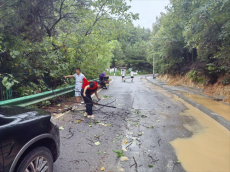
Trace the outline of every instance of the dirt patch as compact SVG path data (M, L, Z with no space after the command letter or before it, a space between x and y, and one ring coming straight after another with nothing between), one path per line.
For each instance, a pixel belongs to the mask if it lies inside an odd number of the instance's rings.
M168 85L178 86L182 86L185 85L191 87L202 89L202 93L216 98L219 97L223 97L223 101L227 103L230 103L230 85L223 86L221 82L223 78L219 78L215 84L204 86L203 84L193 82L187 75L181 76L182 75L178 75L172 76L174 75L165 74L167 75L159 75L157 78L161 80L166 81Z
M189 78L188 77L187 75L183 76L182 76L178 74L179 75L176 75L172 76L174 75L164 74L166 75L161 75L157 76L157 79L161 80L166 81L168 85L179 86L185 85L187 86L199 88L203 89L205 87L201 85L203 84L195 83Z
M52 104L49 106L41 108L42 109L51 113L55 115L56 113L60 112L60 113L77 104L75 103L76 101L75 97L71 97L73 98L64 98L60 99L56 102Z

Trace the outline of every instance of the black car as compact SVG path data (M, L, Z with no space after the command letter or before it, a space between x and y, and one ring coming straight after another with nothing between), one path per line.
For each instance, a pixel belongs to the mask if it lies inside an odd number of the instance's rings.
M60 151L60 143L59 128L55 125L51 116L49 113L41 110L27 108L17 107L6 107L0 106L0 172L53 172L53 164L57 159L59 155Z

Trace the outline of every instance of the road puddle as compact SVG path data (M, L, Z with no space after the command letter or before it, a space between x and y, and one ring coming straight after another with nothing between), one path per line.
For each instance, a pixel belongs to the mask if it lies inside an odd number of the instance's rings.
M190 124L185 124L184 127L189 130L193 132L193 136L190 138L179 138L175 140L170 142L170 143L174 148L176 152L178 159L182 164L185 170L189 172L230 172L230 131L229 131L214 120L202 112L195 108L189 104L178 98L174 98L182 102L187 106L188 110L186 110L179 115L183 115L193 117L196 121Z
M203 96L192 93L187 93L179 91L178 91L179 93L196 102L209 109L214 112L218 114L229 121L230 121L230 106L222 103Z

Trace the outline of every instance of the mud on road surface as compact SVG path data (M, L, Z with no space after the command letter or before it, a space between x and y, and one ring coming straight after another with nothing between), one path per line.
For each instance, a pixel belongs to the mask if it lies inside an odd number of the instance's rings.
M54 166L54 172L97 172L103 170L107 172L117 172L121 171L132 172L171 172L173 171L178 172L191 171L190 167L186 165L186 161L180 154L183 149L180 150L176 142L172 142L179 138L186 139L194 137L197 133L187 126L197 126L201 129L196 132L203 132L204 130L197 119L189 113L186 115L178 115L182 112L191 107L185 106L182 102L175 99L172 94L167 93L163 90L150 84L140 77L135 77L134 82L127 81L122 83L120 77L114 77L114 82L110 84L109 90L103 90L98 94L103 98L100 103L105 104L117 100L112 104L117 107L116 109L95 107L94 115L97 117L93 120L84 117L82 112L74 111L68 113L58 118L58 125L64 129L60 131L61 137L61 154ZM205 127L209 128L209 123ZM212 164L212 159L208 163ZM113 153L114 150L119 153ZM118 157L120 154L122 157ZM198 164L194 163L194 166Z

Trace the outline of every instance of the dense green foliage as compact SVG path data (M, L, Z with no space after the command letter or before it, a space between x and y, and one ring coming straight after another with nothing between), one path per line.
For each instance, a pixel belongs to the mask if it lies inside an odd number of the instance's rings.
M6 90L13 88L13 93L14 97L29 95L49 90L49 88L56 88L65 86L69 84L73 84L74 80L64 81L62 76L76 73L75 68L80 67L88 79L97 78L99 74L107 68L112 67L125 67L140 71L143 73L151 72L153 56L155 60L155 72L175 74L185 74L195 82L204 83L204 84L215 83L218 77L224 76L222 83L226 85L230 83L230 2L226 0L219 1L213 0L171 0L171 4L167 7L167 14L162 13L153 25L152 32L148 29L136 27L132 24L132 20L138 19L138 14L129 13L130 6L127 5L125 0L10 0L2 0L0 6L0 86L1 100L6 98Z
M99 73L110 67L111 60L114 56L114 51L120 43L116 40L121 31L121 27L130 22L138 18L138 15L127 11L131 8L126 4L125 0L98 0L96 1L86 0L12 0L2 0L0 6L0 77L4 82L0 83L5 85L1 87L1 99L5 99L5 86L8 90L13 85L13 93L14 97L28 95L48 90L48 88L55 88L67 85L62 78L65 75L74 74L77 67L80 67L88 79L97 78ZM70 81L74 84L74 79Z
M147 62L147 47L149 46L147 43L150 37L150 30L148 29L138 27L134 27L132 23L121 26L123 31L117 36L118 43L116 47L113 52L114 56L112 64L112 67L125 67L132 68L135 70L147 71L151 71L152 67L151 67L150 63Z
M191 70L193 74L193 79L201 82L201 76L206 76L202 80L207 84L216 82L217 78L222 75L228 76L230 72L230 27L230 1L226 0L219 1L213 0L171 0L171 4L167 8L168 12L166 14L162 13L153 26L153 31L151 34L150 46L148 48L148 60L151 64L153 57L155 58L155 64L157 72L161 73L180 74L184 74ZM197 76L194 78L195 73Z

